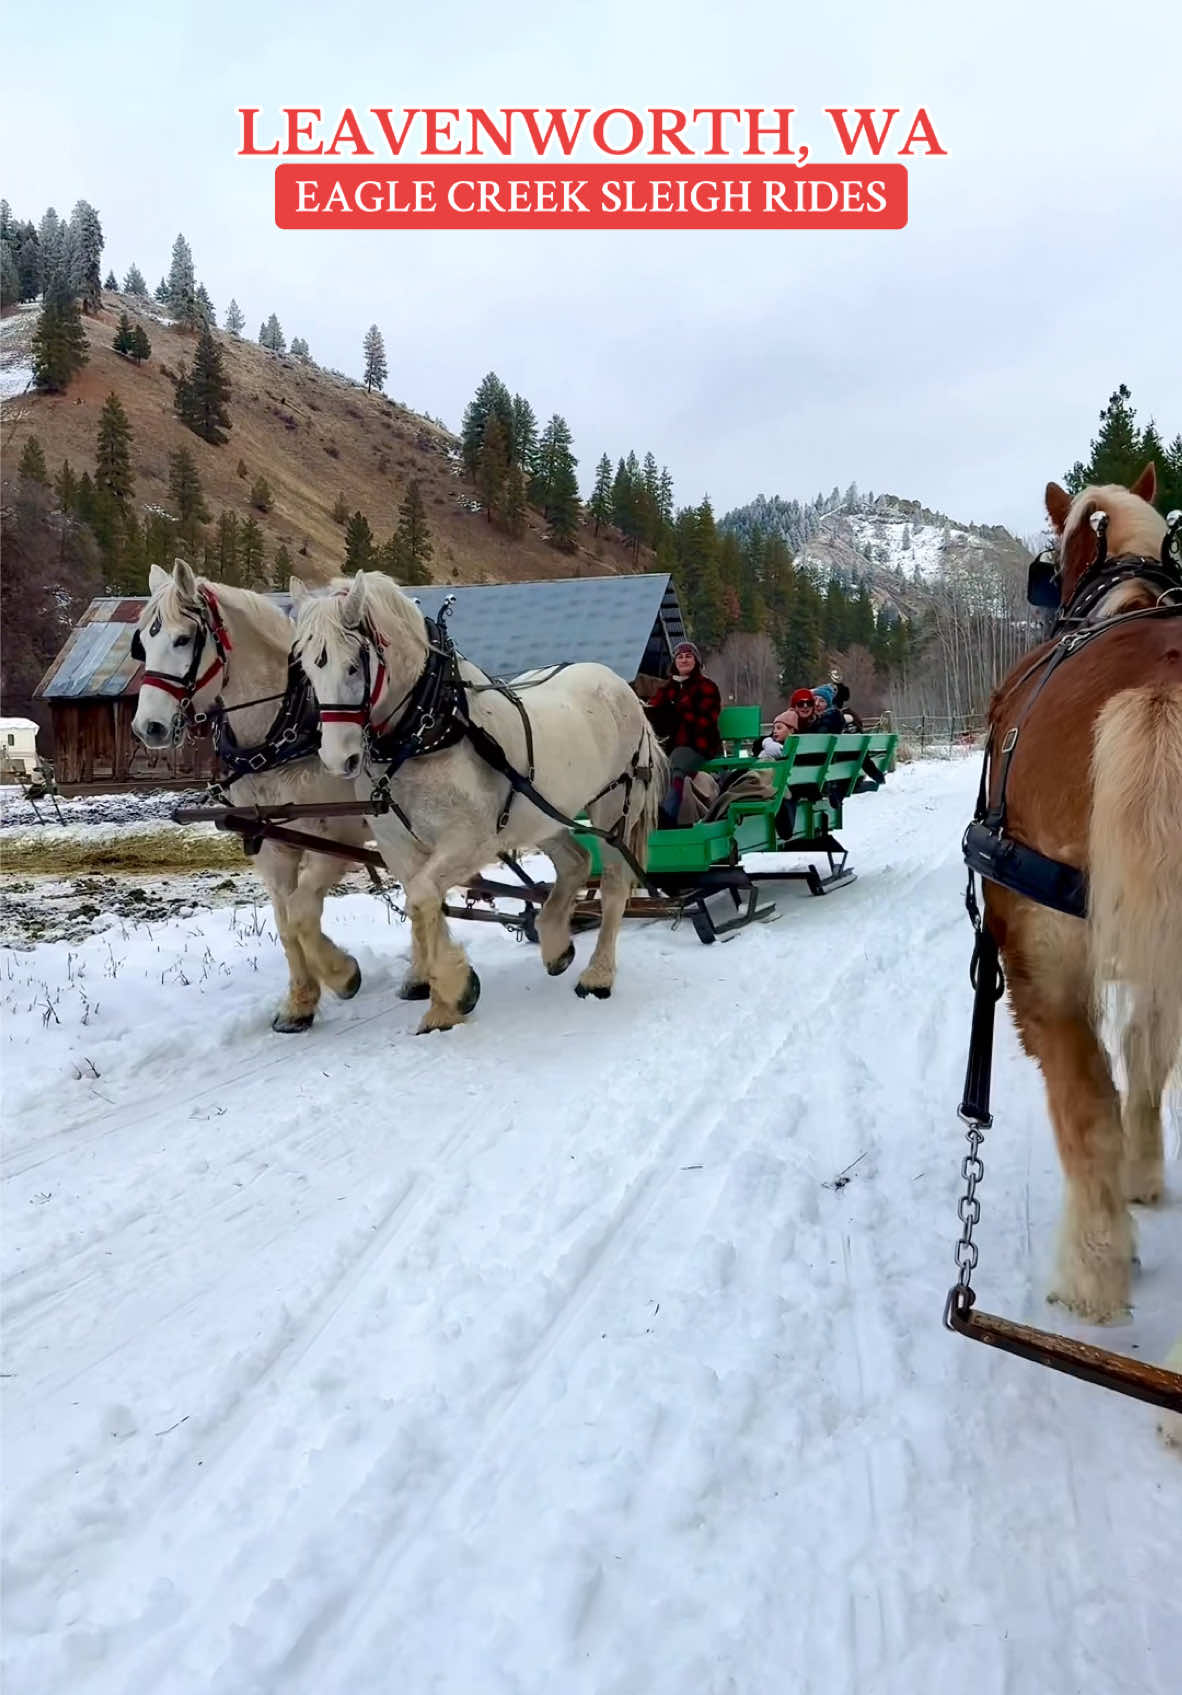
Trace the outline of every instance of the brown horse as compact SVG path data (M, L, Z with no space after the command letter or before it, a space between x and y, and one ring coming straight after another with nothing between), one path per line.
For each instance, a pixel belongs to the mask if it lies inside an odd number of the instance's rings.
M1094 1324L1118 1321L1129 1312L1134 1239L1127 1203L1155 1204L1163 1193L1162 1094L1182 1038L1182 616L1154 616L1113 621L1047 674L1054 642L1024 657L996 689L990 707L992 803L997 803L1004 740L1018 726L1005 789L1006 833L1047 857L1087 873L1087 919L1066 915L989 881L985 885L985 920L1001 952L1020 1040L1043 1072L1066 1188L1053 1298ZM1059 538L1060 602L1067 607L1097 554L1094 514L1106 513L1108 564L1158 560L1167 528L1151 504L1157 480L1151 463L1131 487L1089 486L1073 498L1053 482L1046 487L1046 507ZM1103 591L1079 630L1159 602L1164 585L1150 576L1088 577ZM1112 982L1125 985L1128 1003L1122 1046L1127 1082L1122 1106L1098 1034L1105 991Z

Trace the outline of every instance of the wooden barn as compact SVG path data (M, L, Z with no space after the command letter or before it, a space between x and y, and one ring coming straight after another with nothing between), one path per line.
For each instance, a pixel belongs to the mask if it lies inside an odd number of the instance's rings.
M449 626L460 651L491 673L505 678L559 660L595 660L608 666L646 693L648 681L668 674L674 644L685 637L685 624L674 586L667 573L590 577L497 585L434 586L413 591L426 614L434 616L448 593L456 595ZM130 732L143 669L130 653L131 638L145 604L144 598L126 597L94 599L35 691L51 711L55 743L54 764L57 782L62 786L171 784L188 786L207 781L212 774L210 740L189 735L178 749L146 750ZM290 612L289 596L278 594L269 597Z

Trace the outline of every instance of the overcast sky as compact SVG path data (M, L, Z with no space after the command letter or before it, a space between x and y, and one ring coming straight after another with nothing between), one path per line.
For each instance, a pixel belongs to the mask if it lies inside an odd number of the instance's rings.
M362 332L375 320L385 333L391 395L456 427L480 376L492 368L544 418L560 410L572 426L585 491L598 455L650 450L672 470L679 504L709 493L719 514L761 492L804 497L848 483L916 498L963 521L1003 522L1023 534L1041 526L1041 488L1086 451L1105 397L1122 379L1168 439L1182 428L1182 108L1177 89L1182 7L1152 0L1127 10L1083 0L999 0L971 11L946 0L846 0L843 5L635 0L420 4L135 4L106 8L74 4L8 9L2 190L22 218L92 200L105 230L104 271L137 262L154 287L182 229L220 315L233 294L253 335L270 311L325 364L360 374ZM272 226L273 162L236 158L241 104L262 107L565 105L792 106L814 162L838 158L825 106L926 106L949 156L912 162L910 226L899 232L282 233Z

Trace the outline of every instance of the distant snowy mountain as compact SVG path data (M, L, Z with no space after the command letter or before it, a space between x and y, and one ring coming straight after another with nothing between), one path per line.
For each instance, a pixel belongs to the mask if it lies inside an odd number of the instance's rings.
M832 574L849 583L865 579L876 607L888 605L903 615L915 615L944 581L978 576L985 586L1024 572L1029 547L1001 526L967 525L913 501L888 494L862 494L852 485L843 496L835 489L830 496L807 503L760 496L746 506L725 514L723 527L745 536L756 530L779 534L793 548L798 564L812 569L823 583Z

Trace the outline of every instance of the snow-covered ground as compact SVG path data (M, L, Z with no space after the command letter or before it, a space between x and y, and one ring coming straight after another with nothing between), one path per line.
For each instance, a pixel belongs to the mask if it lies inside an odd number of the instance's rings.
M12 311L0 318L0 400L11 401L18 398L31 386L33 377L31 361L32 341L40 311L40 301L28 301L20 304Z
M487 926L462 928L485 989L466 1027L417 1040L418 1008L397 999L408 933L368 896L332 902L328 928L361 959L365 985L298 1038L268 1030L286 974L262 911L219 909L0 956L7 1133L4 1213L5 1631L9 1689L52 1695L854 1695L1167 1695L1182 1664L1182 1459L1156 1441L1152 1411L948 1335L939 1322L953 1262L962 1135L956 1119L970 1006L958 839L976 786L975 761L912 765L848 809L858 882L822 901L785 887L778 921L707 949L686 925L626 927L614 999L580 1003L570 976L546 979L534 950ZM1002 1018L980 1228L982 1304L1039 1323L1060 1183L1039 1083ZM1142 1220L1136 1319L1108 1340L1158 1359L1182 1325L1182 1254L1176 1165L1170 1202ZM1177 1089L1167 1136L1177 1156Z

